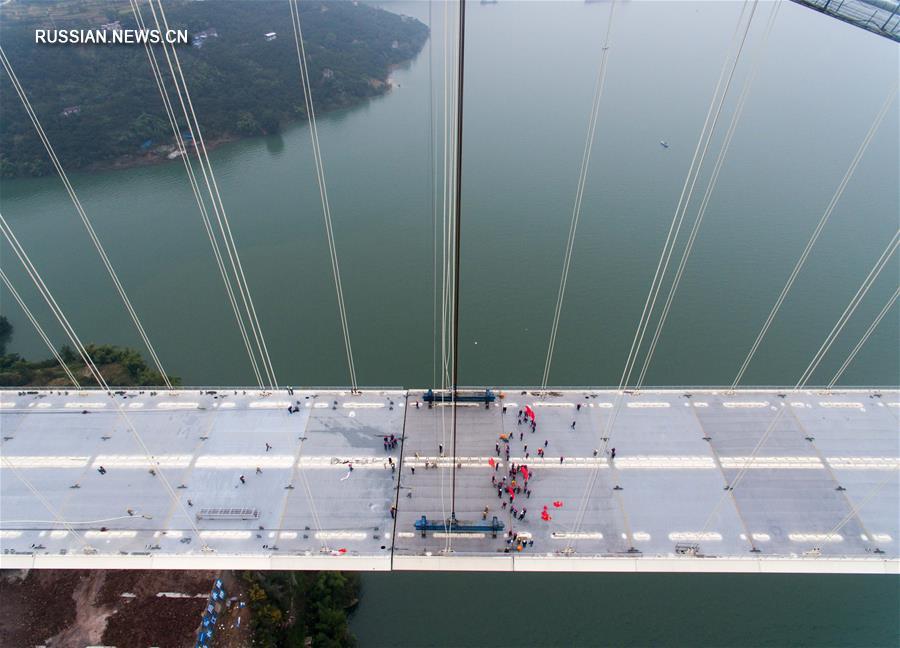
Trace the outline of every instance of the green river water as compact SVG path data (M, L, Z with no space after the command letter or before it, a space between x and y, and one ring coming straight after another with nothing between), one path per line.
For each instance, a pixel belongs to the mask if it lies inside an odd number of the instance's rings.
M608 3L502 1L496 4L468 3L459 379L465 384L532 385L540 382L608 9ZM897 45L785 1L782 7L646 380L649 385L728 385L900 70ZM363 599L351 622L362 645L899 645L897 578L842 576L379 574L364 577ZM630 2L618 5L604 93L550 383L562 385L616 385L740 9L739 2ZM319 126L358 376L361 386L431 384L433 373L433 236L428 107L431 82L441 88L441 4L434 4L431 78L428 47L408 66L393 72L394 90L362 107L321 117ZM296 124L277 136L235 142L214 150L212 160L280 384L342 385L348 380L307 127ZM180 163L103 173L72 174L73 183L167 369L189 385L250 384L250 368ZM793 385L899 225L898 104L894 102L746 375L744 385ZM140 346L134 330L57 178L2 181L2 211L84 340ZM900 325L895 307L844 374L842 385L898 385ZM893 259L810 382L826 383L897 285L900 269ZM17 328L11 349L33 359L48 354L4 291L3 310ZM58 345L64 340L3 245L3 266ZM735 88L757 54L771 3L758 8ZM396 3L386 7L428 21L427 2ZM710 152L709 169L734 103L732 95Z

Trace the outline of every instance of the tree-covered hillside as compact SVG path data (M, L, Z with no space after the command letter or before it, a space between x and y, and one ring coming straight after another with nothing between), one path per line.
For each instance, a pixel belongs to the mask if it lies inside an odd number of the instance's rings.
M66 170L164 158L174 140L142 45L35 45L35 28L92 29L116 19L125 28L136 27L128 1L66 0L56 3L17 0L0 7L0 42ZM179 46L179 54L205 140L274 132L286 121L306 118L288 2L284 0L210 0L205 2L174 0L164 4L169 24L173 29L186 28L198 43ZM316 112L353 105L385 91L390 67L415 57L427 38L427 27L417 20L354 2L331 0L299 3ZM53 169L5 72L0 81L0 171L4 177L45 175ZM144 20L153 23L148 4L140 0ZM263 36L270 32L278 34L273 41Z
M29 361L14 353L6 353L6 348L13 334L13 328L5 316L0 315L0 387L69 387L73 385L55 358L37 361ZM111 345L101 345L87 344L86 350L108 384L116 387L137 386L159 386L163 384L162 376L148 365L139 352L133 349ZM63 361L82 386L94 387L94 379L79 355L70 346L64 345L58 350ZM173 385L180 385L180 378L173 376L168 376Z

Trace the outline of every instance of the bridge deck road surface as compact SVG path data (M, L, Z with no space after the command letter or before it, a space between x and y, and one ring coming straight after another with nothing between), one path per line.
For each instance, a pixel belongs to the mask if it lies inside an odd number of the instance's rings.
M816 391L673 389L619 395L609 390L506 391L493 404L458 404L455 513L459 522L481 524L484 507L504 524L504 532L418 533L413 524L424 515L436 523L450 516L452 485L452 413L449 405L426 406L422 390L260 392L233 390L127 391L111 397L100 391L1 391L0 566L11 567L520 570L569 571L751 571L897 573L900 531L900 394L892 389ZM509 464L528 466L530 497L522 490L511 504L526 517L513 517L508 495L499 498L490 476L510 481ZM536 413L536 429L517 421L517 412L528 404ZM395 436L396 446L385 451L383 437ZM175 502L164 485L162 476L172 485Z

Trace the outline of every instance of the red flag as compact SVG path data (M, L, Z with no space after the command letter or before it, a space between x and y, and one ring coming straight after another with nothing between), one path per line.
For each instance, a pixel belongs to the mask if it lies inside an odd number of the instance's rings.
M526 482L529 478L529 473L527 467L523 466L522 467L521 472Z
M508 489L507 490L510 495L513 496L515 491L514 490L511 486L506 488Z
M531 407L526 405L524 409L526 416L528 416L533 422L535 419L535 414L532 408Z
M495 465L495 461L493 457L492 457L490 458L489 459L489 465L493 468Z
M556 508L560 508L563 506L563 502L561 501L555 501L554 500L553 505Z

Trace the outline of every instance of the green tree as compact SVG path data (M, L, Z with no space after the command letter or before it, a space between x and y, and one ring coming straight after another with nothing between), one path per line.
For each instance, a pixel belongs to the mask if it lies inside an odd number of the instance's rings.
M256 120L253 114L248 111L239 111L235 129L240 133L246 135L251 135L258 134L261 129L260 125Z
M141 145L150 138L157 144L174 144L174 138L143 49L108 46L54 47L34 44L34 28L49 26L46 17L26 10L34 3L5 3L0 28L0 40L64 167L69 170L144 154ZM276 132L281 124L306 117L289 9L285 3L244 0L210 0L206 2L171 1L166 9L170 27L195 33L214 27L219 36L206 38L202 47L181 46L178 54L207 142L225 136L245 136ZM415 57L426 41L429 29L420 22L362 3L328 2L328 11L321 11L321 3L300 3L312 93L319 113L351 106L388 90L372 80L385 81L392 66ZM0 173L3 177L44 175L54 170L7 76L0 74ZM56 28L83 27L99 18L89 2L70 2L65 15L56 15ZM126 29L136 26L128 10L115 15ZM277 31L279 38L267 43L261 34ZM325 68L333 71L333 78L325 79ZM68 107L77 107L79 111L63 114Z
M6 347L12 336L13 331L13 327L5 316L0 315L0 355L6 355Z

